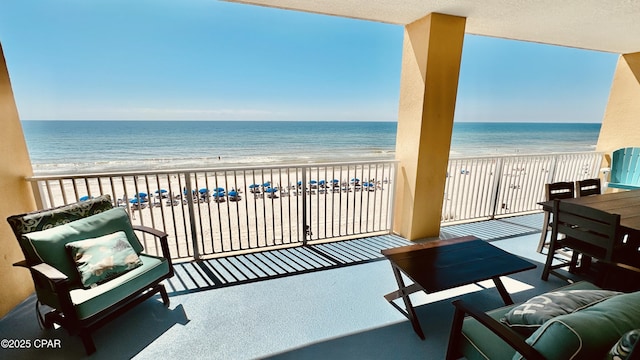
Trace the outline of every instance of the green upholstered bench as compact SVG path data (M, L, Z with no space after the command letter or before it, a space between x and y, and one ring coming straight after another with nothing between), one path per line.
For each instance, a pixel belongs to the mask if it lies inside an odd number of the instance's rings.
M38 309L38 317L44 326L50 328L55 322L67 329L73 334L79 334L89 355L96 350L90 333L94 329L138 303L160 292L165 305L169 306L169 299L161 281L173 276L173 269L167 243L167 234L145 227L132 225L124 208L114 208L109 196L101 196L95 199L46 210L12 216L7 219L14 231L25 256L25 260L15 265L26 267L30 270L34 281L38 302L53 308L43 318ZM143 246L137 237L135 231L142 231L159 238L162 250L162 256L145 255Z
M525 313L529 308L516 304L484 312L478 310L461 300L453 301L456 308L450 336L447 359L456 359L463 355L468 360L485 359L497 360L507 359L607 359L608 354L617 342L628 332L640 328L640 291L635 293L610 295L578 307L575 311L552 317L542 323L530 328L516 326L504 320L517 305ZM579 282L556 290L552 293L563 292L571 290L600 291L599 287L587 282ZM540 301L536 306L542 306Z

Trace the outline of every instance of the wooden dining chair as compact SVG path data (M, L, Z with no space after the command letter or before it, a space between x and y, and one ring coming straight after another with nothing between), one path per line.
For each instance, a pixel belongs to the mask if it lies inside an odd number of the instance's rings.
M607 212L581 205L564 202L557 199L553 203L552 213L553 217L551 237L546 261L542 275L542 280L547 280L550 273L567 280L566 277L556 272L555 269L567 266L567 263L553 264L555 253L560 248L571 248L574 254L569 265L570 272L577 268L578 253L605 263L612 263L615 249L623 245L620 227L620 215ZM565 236L559 237L560 232Z
M591 179L587 179L581 180L576 181L575 185L576 193L576 197L581 197L599 194L601 194L601 182L600 178L595 178Z
M575 194L575 186L574 182L557 182L555 183L551 183L545 184L545 201L549 201L557 199L561 199L574 198ZM548 246L547 236L551 229L550 219L551 217L549 211L545 211L544 214L543 224L541 233L541 237L537 249L537 253L543 253L543 249Z

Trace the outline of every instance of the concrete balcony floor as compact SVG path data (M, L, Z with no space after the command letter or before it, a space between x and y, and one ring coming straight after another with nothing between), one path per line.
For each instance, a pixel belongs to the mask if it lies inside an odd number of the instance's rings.
M167 310L158 299L150 299L93 333L98 351L89 358L102 359L374 359L442 359L445 355L453 309L451 300L461 297L473 301L477 306L487 309L501 306L502 302L491 281L430 295L419 293L411 295L427 340L420 340L405 317L387 303L383 296L397 288L389 263L381 257L379 249L407 245L407 240L394 236L381 236L372 238L273 251L259 254L177 264L175 277L167 283L172 305ZM523 301L533 296L566 285L564 281L552 276L548 282L540 281L541 264L546 257L535 252L542 222L542 213L442 227L442 238L473 235L538 264L536 269L502 279L515 302ZM80 338L68 335L64 329L40 330L35 315L35 296L31 296L0 320L0 339L31 339L32 348L15 350L0 349L0 357L16 359L78 359L86 357ZM61 349L34 349L34 339L60 339Z

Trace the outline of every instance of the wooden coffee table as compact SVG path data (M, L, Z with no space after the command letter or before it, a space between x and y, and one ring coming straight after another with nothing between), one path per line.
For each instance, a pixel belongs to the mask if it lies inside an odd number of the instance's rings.
M409 319L415 331L421 339L425 338L411 302L409 295L418 291L432 293L482 281L492 279L506 306L514 303L499 277L527 270L534 269L535 265L473 236L435 241L426 243L382 250L382 254L390 261L399 289L386 295L385 299ZM403 279L402 273L412 280L413 284L406 286ZM393 301L402 297L405 306L405 310Z

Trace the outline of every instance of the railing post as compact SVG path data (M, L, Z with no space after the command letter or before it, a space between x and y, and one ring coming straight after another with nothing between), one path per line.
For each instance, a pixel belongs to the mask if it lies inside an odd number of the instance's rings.
M494 188L493 193L493 210L489 218L494 219L496 214L499 201L500 193L500 187L502 180L503 176L503 172L504 158L498 158L497 163L495 175L496 175L496 179Z
M187 202L189 217L189 221L191 233L192 242L194 254L194 259L197 260L200 258L200 250L198 244L196 223L194 206L193 199L193 191L191 181L191 173L185 173L185 178L186 194L182 194L187 198Z
M40 210L45 209L45 204L44 197L43 193L41 189L42 185L40 181L35 181L37 182L31 182L32 191L34 196L34 199L36 204L36 208Z
M551 183L555 182L555 175L557 167L558 159L559 154L554 154L553 159L552 168L550 169L548 183Z
M307 167L302 167L302 187L303 191L302 202L302 206L303 210L302 215L302 220L303 242L303 246L307 245L307 243L310 233L308 217L307 212L307 194L306 190L307 180Z

